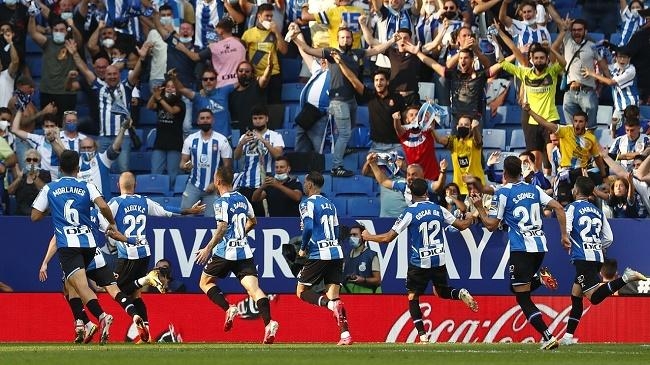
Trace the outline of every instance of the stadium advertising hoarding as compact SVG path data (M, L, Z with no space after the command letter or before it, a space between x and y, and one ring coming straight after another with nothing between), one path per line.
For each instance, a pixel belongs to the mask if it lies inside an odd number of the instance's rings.
M452 229L447 231L447 266L452 286L468 288L474 295L510 295L508 282L504 277L509 256L505 231L491 233L477 225L470 229L460 232ZM49 279L44 283L38 282L38 271L52 233L52 226L49 218L35 224L24 217L3 217L0 221L0 230L3 234L0 261L0 279L20 292L56 292L61 290L61 273L56 257L49 266ZM149 217L146 234L152 249L151 266L163 257L171 261L175 278L184 282L190 292L199 292L198 283L202 267L194 264L195 252L209 241L215 224L210 218L159 218ZM260 277L261 286L268 293L294 293L296 281L289 264L283 255L282 245L300 237L299 220L290 218L262 218L255 229L249 235ZM650 227L645 220L611 220L615 241L607 254L619 261L619 273L626 266L630 266L642 272L650 273L650 246L646 240L650 235ZM403 294L407 268L407 237L405 231L394 242L385 246L370 242L370 248L378 252L382 273L382 289L384 293ZM556 293L543 288L538 292L544 295L568 295L574 275L574 270L565 251L561 248L557 220L545 220L544 225L550 251L545 258L544 265L549 266L561 285ZM359 219L372 232L383 232L391 228L394 219ZM220 286L227 292L244 292L237 281L232 277L220 281ZM341 224L349 226L354 222L350 219L342 219ZM349 252L349 243L343 242L344 251ZM642 288L650 295L650 283Z
M433 341L472 343L495 342L539 342L540 337L527 322L512 296L478 296L479 312L473 313L460 301L441 300L427 295L421 301L424 324ZM255 315L255 310L247 311L249 319L237 318L231 331L226 334L223 330L223 311L211 303L204 294L149 294L144 297L147 304L152 333L157 338L172 325L185 342L243 342L260 343L263 337L264 325ZM68 305L60 294L16 294L3 294L0 303L0 342L67 342L72 341L74 326ZM409 316L407 301L405 295L344 295L350 328L356 342L386 342L409 343L416 341L417 333ZM583 342L650 343L650 321L630 318L630 313L646 313L647 298L612 297L595 307L585 301L584 312L576 336ZM271 302L273 318L281 324L276 342L328 342L334 344L338 339L338 330L331 311L301 302L295 295L283 294L275 297ZM571 304L570 297L547 296L534 298L554 336L561 336L566 329ZM122 342L126 337L130 321L118 304L102 293L100 300L106 311L114 315L115 321L111 329L111 342ZM238 301L241 309L249 304L242 294L227 296L234 303Z

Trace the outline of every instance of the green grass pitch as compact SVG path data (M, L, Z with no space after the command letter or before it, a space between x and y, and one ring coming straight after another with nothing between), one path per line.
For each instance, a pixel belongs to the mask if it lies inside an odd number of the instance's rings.
M580 344L551 351L540 351L537 344L430 344L426 345L406 344L356 344L346 347L338 347L334 344L276 344L272 345L240 344L215 344L183 343L179 344L151 344L147 345L113 344L102 346L95 344L86 345L64 344L0 344L0 364L93 364L151 365L174 364L189 365L202 364L251 365L270 364L285 365L298 364L317 365L346 364L357 365L374 364L411 364L451 364L455 365L472 364L511 364L524 365L547 364L557 365L566 364L650 364L650 344Z

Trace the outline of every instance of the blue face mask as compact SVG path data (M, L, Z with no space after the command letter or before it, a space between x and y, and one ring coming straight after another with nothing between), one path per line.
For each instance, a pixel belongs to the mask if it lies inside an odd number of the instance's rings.
M76 132L77 130L77 124L75 123L65 123L65 130L68 132Z
M65 39L66 33L62 32L53 32L52 35L53 42L57 44L61 44L65 42Z
M90 162L95 156L95 152L93 151L84 151L79 153L83 162Z
M360 247L361 242L360 241L360 237L352 237L352 235L349 239L349 241L352 247L355 249L359 247Z

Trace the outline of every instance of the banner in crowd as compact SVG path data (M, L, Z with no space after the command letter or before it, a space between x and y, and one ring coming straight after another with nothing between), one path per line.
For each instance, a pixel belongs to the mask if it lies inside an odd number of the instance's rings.
M539 342L540 336L527 322L513 296L477 296L479 312L473 313L460 301L443 300L429 296L422 296L421 303L424 324L432 341L472 343L495 342ZM232 331L223 332L224 312L202 294L145 294L144 299L147 304L152 335L157 339L172 326L176 336L187 342L240 342L261 343L264 333L264 325L255 308L241 295L226 296L233 303L237 303L247 318L236 317ZM74 326L70 310L63 296L58 294L10 294L3 294L0 303L0 342L71 342L74 336ZM355 342L380 342L413 343L418 337L409 314L406 295L370 295L343 295L350 328ZM650 343L650 321L643 317L647 310L647 298L613 297L596 306L585 300L583 314L576 336L581 342ZM285 294L272 297L271 307L274 320L279 322L277 343L306 342L322 342L335 344L339 336L336 322L330 310L302 302L294 295ZM570 297L534 297L551 332L558 337L565 332L571 305ZM116 318L111 328L111 342L125 341L131 325L130 319L114 300L102 293L100 300L105 310Z
M506 231L490 232L477 225L467 230L460 232L452 228L446 230L447 267L451 286L464 287L474 294L485 295L510 295L509 282L505 276L509 255ZM57 257L53 258L48 269L49 280L41 284L38 279L38 272L53 230L50 219L35 223L24 217L1 217L0 229L2 233L0 261L0 280L20 292L55 292L61 290L61 273ZM162 218L148 217L146 234L152 250L151 268L158 259L167 258L172 264L172 274L175 279L183 281L190 292L199 293L198 282L203 267L194 263L197 250L207 244L215 227L215 221L208 218ZM261 287L268 293L295 293L296 281L292 266L283 255L283 246L300 240L299 220L295 218L260 218L257 226L249 235L259 273ZM650 224L645 220L610 220L615 239L606 256L617 258L620 273L628 266L650 274L650 246L647 239L650 235ZM405 292L405 281L408 264L407 236L405 231L393 243L385 244L370 243L370 248L377 252L381 268L383 293L401 294ZM544 261L559 281L559 290L552 292L544 288L540 289L540 295L567 295L576 274L567 253L561 248L558 222L550 219L543 222L549 249ZM359 219L370 232L384 232L390 229L394 219ZM219 281L220 287L226 292L244 292L233 276ZM650 294L650 282L639 287L639 292ZM350 226L355 222L350 219L342 219L340 224ZM351 250L347 241L341 243L346 254Z

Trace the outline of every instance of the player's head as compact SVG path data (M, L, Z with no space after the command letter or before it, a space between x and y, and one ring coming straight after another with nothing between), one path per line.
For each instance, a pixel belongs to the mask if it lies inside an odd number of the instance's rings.
M233 173L230 168L222 166L216 170L214 177L214 183L216 187L220 189L220 193L222 191L227 192L232 187L233 181Z
M586 133L586 129L588 118L588 114L581 110L573 114L573 125L574 133L577 135L583 135Z
M268 110L266 106L261 104L256 104L258 105L253 106L251 111L252 125L255 130L259 132L263 132L267 129L269 118L269 114Z
M203 132L207 133L211 131L212 130L213 120L213 113L210 109L206 108L202 108L204 109L199 110L197 118L198 118L197 125Z
M353 34L351 30L349 28L345 27L346 28L339 28L338 33L337 31L337 36L339 47L341 50L346 51L350 49L351 49L353 41Z
M136 180L134 174L130 172L127 171L122 173L119 178L119 184L120 192L123 194L130 194L134 193Z
M415 163L408 165L406 171L406 180L407 184L411 184L413 180L417 179L418 178L424 178L424 174L422 166L416 163Z
M586 199L592 195L594 190L595 186L591 178L583 176L579 176L576 180L573 190L573 195L575 199L581 198Z
M518 181L522 173L522 166L521 161L518 157L514 156L509 156L504 159L504 178L507 177L511 181Z
M379 69L374 72L373 77L373 84L377 93L383 93L387 90L389 83L389 74L386 70L382 69Z
M428 200L428 185L426 180L421 178L415 178L410 184L410 190L413 198L411 199L415 202L416 201Z
M624 118L627 119L633 118L635 119L639 119L640 115L640 108L636 105L629 105L624 109L623 114Z
M68 176L75 176L79 170L79 153L73 150L64 150L60 156L60 164L59 168L62 174Z
M281 181L285 181L289 178L289 174L291 170L290 160L285 156L280 156L275 159L275 179Z
M352 247L355 248L363 247L365 243L365 242L361 236L362 232L366 229L364 225L357 222L350 227L350 237L349 241Z
M635 141L639 138L640 134L640 129L641 129L639 120L635 118L626 118L624 123L625 133L630 141Z
M529 56L531 61L533 65L537 71L541 72L547 68L549 61L549 52L546 47L539 43L535 42L536 43L532 43L529 49Z
M306 175L304 184L303 185L303 190L305 195L309 196L320 193L320 191L324 184L324 177L320 172L316 171L312 171Z

